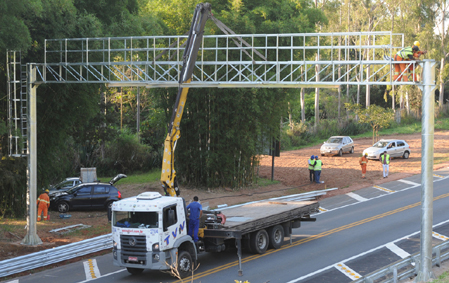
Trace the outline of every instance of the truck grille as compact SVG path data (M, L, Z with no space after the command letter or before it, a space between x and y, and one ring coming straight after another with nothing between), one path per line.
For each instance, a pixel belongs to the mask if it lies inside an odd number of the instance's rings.
M121 235L120 238L122 253L122 255L128 257L128 256L132 256L143 257L143 259L145 259L147 250L146 247L146 237L144 236L125 235Z

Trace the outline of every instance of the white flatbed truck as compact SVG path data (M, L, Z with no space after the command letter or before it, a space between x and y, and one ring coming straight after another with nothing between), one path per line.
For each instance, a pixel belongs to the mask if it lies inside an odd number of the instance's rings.
M319 212L319 204L315 201L263 201L225 209L226 218L220 211L203 211L203 216L200 222L199 240L196 244L188 234L188 215L184 199L180 197L164 196L156 192L147 192L134 197L121 200L113 203L112 212L113 260L114 265L125 267L132 274L141 273L144 269L157 270L177 270L180 277L184 278L191 275L198 261L198 252L222 252L230 248L236 247L239 261L239 275L243 275L241 263L242 248L254 253L263 254L269 248L280 248L284 242L284 237L291 235L293 228L299 228L302 221L316 221L309 215Z

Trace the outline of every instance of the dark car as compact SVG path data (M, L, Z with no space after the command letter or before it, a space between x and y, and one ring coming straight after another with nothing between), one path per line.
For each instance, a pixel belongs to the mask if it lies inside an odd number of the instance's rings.
M120 192L117 188L113 186L117 181L128 176L123 174L119 174L108 183L102 183L98 182L90 183L82 183L68 190L50 198L50 207L62 213L66 213L70 210L74 210L78 209L82 210L99 209L107 209L113 202L121 199L122 197Z

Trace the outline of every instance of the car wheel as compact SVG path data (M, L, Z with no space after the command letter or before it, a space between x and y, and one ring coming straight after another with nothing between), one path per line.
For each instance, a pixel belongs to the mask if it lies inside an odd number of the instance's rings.
M350 151L351 154L355 153L354 152L354 147L352 147Z
M107 201L105 208L108 209L112 207L113 201L109 201L108 203Z
M62 201L57 204L57 208L60 213L65 213L69 211L69 204L66 202Z
M142 273L144 269L136 268L127 267L127 271L131 274L133 275L137 275Z
M182 279L192 274L193 267L193 263L192 258L189 252L185 251L181 251L179 254L176 268L178 273L181 278Z
M340 148L338 155L339 156L341 157L343 154L342 148L341 150Z
M405 153L404 151L403 157L404 159L408 159L409 157L409 153L407 150Z

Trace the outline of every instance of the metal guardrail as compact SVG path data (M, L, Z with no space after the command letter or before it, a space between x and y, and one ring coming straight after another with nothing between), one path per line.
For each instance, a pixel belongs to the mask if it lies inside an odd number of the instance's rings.
M396 283L402 280L413 277L417 275L420 269L420 253L418 252L404 259L395 262L383 268L377 270L359 279L353 281L350 283L372 283L376 282L389 283ZM432 248L432 266L441 266L441 262L445 260L449 259L449 241L446 241Z
M112 233L94 238L50 249L45 250L31 254L6 260L0 262L0 278L25 271L46 266L63 261L107 249L112 249Z

